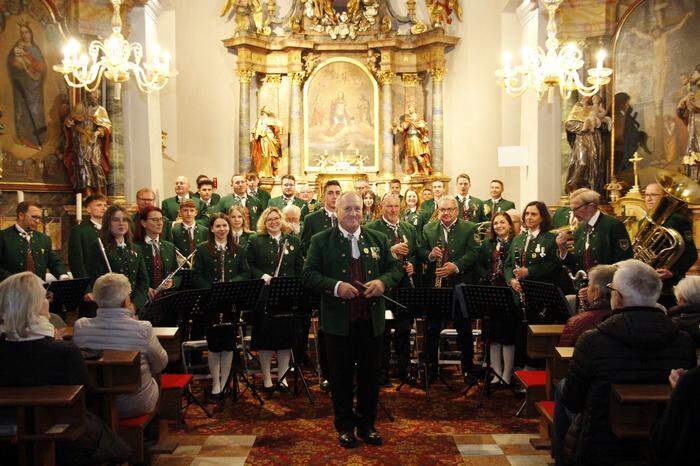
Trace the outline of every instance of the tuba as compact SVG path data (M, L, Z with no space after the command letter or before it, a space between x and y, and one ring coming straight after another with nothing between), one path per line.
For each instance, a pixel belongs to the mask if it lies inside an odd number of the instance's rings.
M661 226L674 213L688 204L694 204L700 202L700 185L691 179L679 173L675 173L665 170L660 170L655 179L665 193L652 213L641 220L637 235L632 246L634 258L640 260L656 269L661 268L670 268L685 251L685 242L680 233L673 229Z

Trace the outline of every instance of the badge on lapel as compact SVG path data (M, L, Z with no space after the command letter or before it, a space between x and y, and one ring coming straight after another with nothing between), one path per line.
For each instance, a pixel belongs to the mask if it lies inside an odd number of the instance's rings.
M371 251L371 255L373 260L379 260L379 253L380 251L379 247L374 247L373 245L370 249Z

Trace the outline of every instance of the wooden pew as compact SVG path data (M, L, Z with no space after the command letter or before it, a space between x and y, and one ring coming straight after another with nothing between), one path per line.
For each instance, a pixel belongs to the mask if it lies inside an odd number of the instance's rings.
M609 420L612 431L620 440L643 440L648 439L652 425L670 399L672 388L667 384L612 384L611 388Z
M82 435L85 429L85 392L83 385L57 385L55 386L20 387L4 387L0 389L0 408L9 408L15 410L16 428L16 435L0 437L0 441L17 441L19 445L19 461L21 465L32 465L51 466L55 464L55 442L60 440L71 441Z
M568 374L569 367L569 363L573 355L574 347L555 347L552 355L547 358L547 381L546 392L548 400L553 400L554 386L563 378Z
M549 325L528 325L527 340L526 340L528 356L533 359L545 359L552 354L556 346L563 331L564 324L551 324Z
M153 327L153 330L159 341L168 355L168 360L169 364L179 361L181 356L181 335L179 327Z

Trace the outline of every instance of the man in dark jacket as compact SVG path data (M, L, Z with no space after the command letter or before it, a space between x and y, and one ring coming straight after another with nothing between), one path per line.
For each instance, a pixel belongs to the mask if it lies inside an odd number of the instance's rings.
M700 348L700 276L687 276L680 281L674 288L674 292L678 305L669 309L667 314L678 326L682 330L686 331L693 339L696 348Z
M563 387L562 400L567 409L579 414L569 430L567 444L573 447L572 456L573 462L578 465L594 464L601 465L616 464L621 461L635 458L638 449L617 439L609 426L609 409L610 387L612 383L664 383L671 369L694 367L696 358L691 338L687 333L678 330L677 326L656 306L662 287L661 279L653 268L636 260L628 260L620 263L611 285L613 314L595 329L584 334L578 339L570 366L570 370Z

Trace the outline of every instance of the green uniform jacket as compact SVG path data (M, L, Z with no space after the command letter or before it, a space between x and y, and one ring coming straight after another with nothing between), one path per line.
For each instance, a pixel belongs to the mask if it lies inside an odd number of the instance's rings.
M161 237L163 239L170 241L170 236L172 225L172 221L164 215L164 222ZM140 219L140 213L136 211L131 217L131 222L130 227L132 234L132 238L136 231L136 226Z
M698 254L693 235L692 225L688 217L676 212L665 221L663 226L678 231L683 238L685 243L685 248L683 253L675 263L671 266L670 270L674 276L664 281L664 294L672 292L671 287L676 285L685 275L690 268L694 265L698 258Z
M210 219L213 214L220 213L221 211L219 204L214 202L212 197L211 203L207 206L202 200L202 209L197 216L195 220L207 226L209 225Z
M498 285L498 283L492 283L492 270L493 254L496 247L497 241L485 240L481 245L478 252L478 257L476 267L478 277L480 282L489 285ZM505 266L505 262L510 250L513 240L507 241L509 242L502 243L505 250L503 256L503 266ZM503 278L505 281L505 273Z
M140 249L135 246L123 248L111 247L105 243L105 250L112 272L123 274L128 278L132 288L131 295L131 299L137 311L142 311L145 307L149 282L149 276L147 272L143 256ZM96 279L109 272L97 241L94 241L88 249L87 258L87 268L89 276L91 279L90 290Z
M267 207L271 197L270 193L266 190L259 187L255 192L249 191L247 195L252 196L257 198L261 207L263 210Z
M527 280L546 282L558 285L561 278L562 269L560 261L557 255L558 248L557 247L554 234L550 232L540 232L537 237L530 241L526 252L524 248L528 232L524 231L513 240L509 254L506 259L504 273L507 285L514 276L513 270L520 262L524 257L524 265L528 270Z
M0 232L0 281L13 274L26 271L26 240L20 234L16 227L13 225ZM58 279L67 271L58 254L53 251L50 237L43 233L32 230L30 244L34 265L33 272L44 281L47 269Z
M601 212L589 236L589 253L592 265L605 264L613 264L620 261L632 258L633 254L629 236L623 223L614 218ZM574 253L569 252L562 262L574 273L579 270L584 270L584 257L586 238L586 224L580 224L574 233Z
M416 211L412 211L406 210L401 214L401 220L410 224L416 228L416 231L420 231L417 229L418 225L418 219L420 211L418 208Z
M274 250L274 239L267 235L256 235L248 240L246 247L246 255L252 279L259 279L265 274L274 276L280 258ZM292 277L300 277L302 273L303 263L303 252L301 248L300 241L296 236L290 235L282 235L280 241L280 245L287 241L282 262L280 267L279 276Z
M301 220L303 220L309 212L308 204L301 199L295 196L293 199L292 204L300 208L301 212ZM276 207L282 210L286 205L283 196L276 196L278 197L271 198L268 202L267 207Z
M332 227L332 220L324 208L320 208L306 216L302 222L301 235L301 244L305 255L306 255L312 238L315 234L319 233Z
M74 226L69 236L68 255L68 260L70 269L74 278L83 278L89 276L86 263L86 258L88 249L97 239L99 235L99 230L89 218L84 220L78 225Z
M322 207L321 203L315 199L311 199L307 204L309 213L313 212L318 209Z
M558 208L555 212L552 218L552 222L553 228L560 228L569 224L570 213L571 211L570 207L564 206Z
M484 214L487 220L491 217L494 212L505 212L512 209L516 208L515 204L511 201L501 198L495 206L492 199L484 200Z
M182 222L177 222L172 228L170 237L167 241L171 241L177 250L186 257L194 251L190 250L189 236ZM194 245L195 247L201 243L207 241L209 232L208 228L201 223L195 222L194 239Z
M159 242L160 248L160 253L163 264L163 280L178 267L176 256L175 247L171 242L163 240ZM155 289L161 284L159 283L152 283L151 280L153 269L153 255L151 246L142 241L137 241L133 244L139 249L144 260L149 281L149 287ZM172 279L174 284L169 290L176 290L180 288L182 282L182 278L178 272Z
M208 242L197 245L194 263L192 271L192 284L195 289L206 288L210 288L213 283L221 282L218 254L213 255L208 248ZM249 270L246 259L245 248L239 246L237 254L233 255L227 250L225 256L224 263L224 281L242 281L250 278Z
M246 195L246 207L248 208L250 219L250 230L257 230L257 222L265 207L258 198L250 195ZM222 212L228 214L229 209L233 206L239 204L238 199L232 194L223 197L219 203L219 207Z
M424 285L433 286L435 282L436 261L430 261L428 257L433 247L437 246L439 241L443 243L443 248L447 246L448 254L445 262L453 262L458 268L459 272L456 276L450 277L449 282L456 284L462 283L471 284L476 280L475 269L479 246L474 237L476 229L476 223L458 219L449 232L447 245L444 244L444 237L442 225L439 220L431 222L424 227L421 241L422 257L427 268L425 272Z
M409 248L409 252L406 258L413 264L414 270L414 277L418 273L418 259L419 245L415 228L411 224L399 221L398 233L400 237L399 242L407 241ZM366 225L366 228L378 231L386 235L389 240L390 245L396 244L395 233L382 218ZM410 287L407 274L404 271L401 282L398 286L402 287Z
M211 205L215 205L219 203L221 199L221 196L217 193L212 193L210 206ZM200 194L196 191L191 197L201 200Z
M179 201L177 196L173 196L162 201L161 208L163 212L163 215L172 221L174 221L178 218L180 206ZM198 211L197 218L201 218L204 209L204 205L202 201L198 198L194 197L194 195L190 193L190 199L195 202Z
M347 281L350 262L350 241L341 234L338 226L313 235L303 270L303 283L306 288L321 293L320 316L320 324L322 329L330 334L344 336L349 335L349 306L347 302L334 296L335 285L340 281ZM400 283L403 274L400 263L390 254L388 238L376 231L362 227L358 244L364 273L366 281L377 279L382 281L387 291ZM371 319L375 336L383 334L385 326L385 303L383 298L374 298L369 301Z
M458 199L459 214L459 218L463 220L468 220L472 222L479 223L487 220L487 217L484 212L484 202L481 200L470 195L469 201L469 205L466 210L466 211L460 196Z

